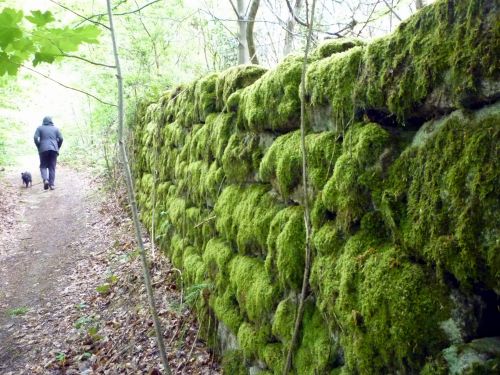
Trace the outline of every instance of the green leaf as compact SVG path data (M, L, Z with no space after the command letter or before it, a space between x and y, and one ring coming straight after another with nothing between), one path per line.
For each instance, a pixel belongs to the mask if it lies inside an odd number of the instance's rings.
M11 43L18 38L21 38L23 34L23 31L20 24L23 18L23 12L10 8L4 8L0 14L0 48L3 49L7 47Z
M55 19L50 11L42 12L38 10L34 10L36 11L31 11L32 16L26 16L26 19L32 23L40 27L44 26L49 23L55 21Z

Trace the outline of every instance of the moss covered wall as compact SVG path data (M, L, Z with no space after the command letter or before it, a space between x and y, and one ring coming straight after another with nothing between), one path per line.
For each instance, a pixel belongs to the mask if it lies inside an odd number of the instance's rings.
M499 302L500 283L499 200L500 172L499 141L500 137L499 72L499 13L495 1L447 0L424 8L403 24L393 34L368 44L353 40L330 41L312 53L307 72L307 155L309 162L310 195L313 201L313 258L310 289L297 350L293 359L293 371L298 374L484 373L500 369L500 325ZM134 167L142 220L153 233L164 252L182 272L184 287L198 292L195 304L205 337L224 352L224 364L227 374L253 372L280 373L292 333L304 265L304 226L301 190L301 164L298 91L302 58L292 55L270 72L258 66L238 66L166 92L155 102L140 105L132 123Z

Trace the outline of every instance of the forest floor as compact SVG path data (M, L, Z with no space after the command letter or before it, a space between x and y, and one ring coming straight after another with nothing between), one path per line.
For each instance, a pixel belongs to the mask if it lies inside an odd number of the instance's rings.
M0 375L26 374L157 374L162 368L157 349L152 320L149 313L140 260L135 245L132 223L127 213L121 206L119 197L104 190L100 182L72 169L60 167L56 181L57 187L55 191L44 191L39 179L35 177L31 188L21 187L20 170L9 169L0 174ZM176 287L175 280L178 274L164 258L157 255L151 263L151 269L156 298L172 372L179 374L216 374L220 372L217 360L199 339L199 331L194 316L182 299L182 291ZM150 242L145 238L149 253Z

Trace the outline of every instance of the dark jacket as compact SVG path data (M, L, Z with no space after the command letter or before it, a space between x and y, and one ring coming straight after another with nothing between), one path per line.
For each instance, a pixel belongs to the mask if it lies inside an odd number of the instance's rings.
M61 133L57 127L55 127L50 117L45 117L43 120L43 124L37 128L34 137L34 142L38 149L38 152L41 153L47 151L54 151L58 153L61 146L63 142L63 138Z

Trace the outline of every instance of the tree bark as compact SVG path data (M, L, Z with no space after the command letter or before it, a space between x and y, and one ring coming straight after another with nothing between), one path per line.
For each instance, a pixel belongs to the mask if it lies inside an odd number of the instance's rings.
M291 51L292 53L294 36L293 34L296 23L297 23L293 15L290 15L286 25L286 32L284 41L283 56L287 56ZM296 0L293 10L293 13L297 15L299 13L302 6L302 0Z
M249 54L247 41L246 37L247 33L247 24L245 18L245 0L238 0L237 3L238 32L238 41L239 43L238 48L239 52L238 63L241 64L247 64L249 61Z
M247 42L250 61L253 64L259 64L259 62L255 45L254 36L254 28L255 18L260 4L260 0L251 0L251 3L248 16L248 20L246 34L246 38Z
M165 374L170 375L171 371L169 366L163 339L163 332L161 328L155 304L148 262L146 256L138 214L137 202L136 202L131 170L123 137L124 119L124 106L123 81L113 20L111 0L107 0L107 9L109 20L109 28L111 36L115 61L118 92L118 139L121 157L123 164L129 202L130 204L136 235L137 244L141 257L143 268L143 274L155 330L159 350L164 369Z
M416 9L418 10L422 8L423 8L424 5L423 0L416 0L415 3Z

